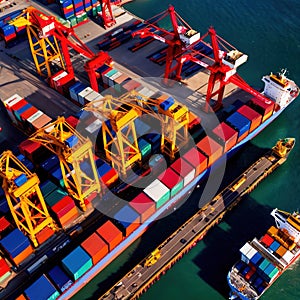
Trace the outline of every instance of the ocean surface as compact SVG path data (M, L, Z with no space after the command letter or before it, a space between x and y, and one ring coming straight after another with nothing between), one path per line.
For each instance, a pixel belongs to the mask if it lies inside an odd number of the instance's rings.
M300 210L300 99L287 108L285 112L255 139L229 163L226 181L247 167L250 163L255 160L264 148L272 147L279 138L291 136L297 139L297 143L287 162L258 186L240 205L227 215L221 224L210 231L204 239L199 243L141 297L142 300L170 299L174 300L189 299L208 299L212 300L227 299L229 291L226 280L227 271L239 257L238 249L247 241L264 233L274 220L268 215L274 207L289 211ZM300 84L300 2L296 0L255 0L251 1L241 0L214 1L204 0L173 0L176 11L194 28L204 34L212 24L219 35L242 51L248 54L248 62L239 69L239 74L252 86L262 88L261 77L271 71L275 72L284 67L288 69L288 76ZM199 196L196 190L186 204L166 220L162 220L155 224L150 232L148 232L82 290L74 299L96 299L110 283L114 276L121 277L129 266L139 261L153 245L154 240L161 241L164 237L161 232L167 234L174 230L173 224L186 218L197 205ZM262 298L276 300L300 300L300 266L296 265L282 276ZM166 9L171 2L164 0L136 0L126 6L127 9L139 16L146 19Z

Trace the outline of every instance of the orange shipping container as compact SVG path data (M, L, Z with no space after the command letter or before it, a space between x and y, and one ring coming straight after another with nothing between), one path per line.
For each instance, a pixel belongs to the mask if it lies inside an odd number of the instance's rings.
M222 156L223 152L223 147L209 136L205 136L201 141L197 143L197 147L208 157L208 167L212 165L216 160Z
M66 227L68 225L73 221L79 216L79 213L77 207L75 206L70 210L63 216L58 219L62 227Z
M140 214L141 222L142 223L143 223L154 213L156 209L154 208L156 207L155 202L152 201L147 195L142 192L143 193L141 193L131 201L128 203Z
M45 114L42 115L32 123L33 127L38 130L39 129L48 123L52 120L50 117Z
M207 168L208 160L206 156L200 152L199 151L197 148L192 148L185 154L184 154L183 158L195 168L196 172L195 176L199 175L201 173Z
M238 132L224 122L221 122L214 130L213 128L213 133L217 136L220 141L224 146L224 152L226 152L230 150L236 144L238 136Z
M94 233L92 235L88 237L85 241L81 243L81 246L91 257L94 265L98 262L107 254L109 250L108 246L105 242L98 234Z
M257 112L248 106L246 105L244 105L238 109L238 112L242 115L244 116L251 121L250 132L251 132L255 129L261 124L262 120L262 115Z
M33 253L33 249L31 245L28 246L28 247L13 259L13 262L17 265L18 265L27 258Z
M108 221L98 228L96 232L101 236L108 245L109 247L109 251L111 251L113 249L122 241L123 237L122 232L110 221Z
M22 294L15 299L17 300L27 300L25 296Z
M281 245L276 251L277 254L281 257L286 253L287 249Z
M52 229L49 227L45 227L43 230L36 234L36 237L39 244L42 244L43 243L53 235L54 233L53 229Z
M245 136L246 138L249 133L249 131L248 131L243 134L238 138L238 142L239 142L245 138Z

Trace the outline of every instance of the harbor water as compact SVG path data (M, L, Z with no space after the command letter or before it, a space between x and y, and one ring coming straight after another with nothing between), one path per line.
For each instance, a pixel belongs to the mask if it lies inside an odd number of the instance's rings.
M300 210L300 187L299 183L300 169L300 98L283 112L284 113L230 161L225 181L247 168L265 148L272 147L279 138L290 136L297 139L296 145L287 162L264 181L236 208L226 216L222 223L209 232L207 236L199 243L141 297L142 300L170 299L206 299L215 300L228 298L229 289L226 280L227 271L239 257L239 249L246 241L263 234L274 221L269 214L274 207L289 211ZM231 0L225 1L194 0L184 1L174 0L172 3L179 14L195 29L204 34L210 25L214 26L218 34L249 56L248 62L239 69L239 74L250 84L256 88L262 88L261 77L271 71L275 72L283 68L288 68L288 76L300 84L300 66L299 62L300 52L300 21L299 16L300 2L296 0L238 1ZM96 299L115 276L121 278L129 265L138 262L149 250L153 250L153 240L162 241L162 233L173 232L172 224L184 220L196 206L199 195L196 190L185 205L166 220L159 221L142 237L80 292L73 299ZM283 274L280 278L265 294L261 299L284 300L295 300L300 298L300 292L298 286L300 282L300 266L297 264ZM170 0L136 0L125 6L128 10L141 17L146 19L168 8Z

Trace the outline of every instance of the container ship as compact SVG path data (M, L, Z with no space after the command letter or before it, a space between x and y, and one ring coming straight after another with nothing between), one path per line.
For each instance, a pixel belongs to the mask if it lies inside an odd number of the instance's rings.
M267 233L259 239L255 238L251 242L247 242L240 250L241 258L232 268L228 274L227 279L232 292L230 299L243 299L248 300L253 299L259 299L286 270L294 263L298 260L300 253L299 241L300 235L300 217L299 213L289 213L275 209L271 213L275 220L276 227L272 226L268 229Z
M105 62L97 66L97 77L91 64L86 65L91 81L90 87L74 77L73 69L61 70L48 78L48 85L73 102L85 107L79 114L55 119L31 104L29 100L17 94L1 101L10 121L29 136L18 147L19 153L4 151L0 157L0 175L2 186L0 190L1 266L0 271L1 299L69 299L144 233L155 220L169 212L171 207L178 205L205 176L225 158L232 155L273 121L292 103L299 93L297 85L285 76L285 71L262 77L265 87L261 94L248 86L244 86L254 97L245 101L236 99L218 111L218 122L210 122L215 115L205 114L201 119L171 95L156 90L147 83L137 81L110 65L111 59L103 52ZM37 56L37 40L41 39L41 50L50 48L45 43L50 43L49 32L54 34L53 58L56 62L62 57L55 52L56 39L60 38L60 44L74 45L56 32L66 30L72 38L76 38L75 33L31 8L26 10L26 16L35 16L29 21L23 16L17 23L19 27L30 26L41 17L46 26L31 38L38 71L50 61L40 62ZM243 85L238 77L234 76L236 65L245 61L245 56L238 52L229 52L223 59L228 78L238 85ZM196 43L200 34L181 32L179 36L188 43ZM97 65L99 57L92 56L87 47L79 42L75 46ZM95 84L96 77L109 92L120 97L102 95ZM199 46L203 51L202 56L213 50L201 42ZM184 143L187 131L193 137L193 143ZM194 62L193 69L199 66L199 57L188 57ZM158 114L165 116L149 119L141 117ZM62 47L65 60L69 58L67 48ZM13 29L7 23L2 33ZM214 69L202 62L201 66L208 67L213 74ZM91 139L95 144L96 152L92 151ZM129 168L135 172L126 173ZM153 131L153 123L158 124ZM179 147L177 141L184 142ZM137 22L135 26L140 26L141 22Z

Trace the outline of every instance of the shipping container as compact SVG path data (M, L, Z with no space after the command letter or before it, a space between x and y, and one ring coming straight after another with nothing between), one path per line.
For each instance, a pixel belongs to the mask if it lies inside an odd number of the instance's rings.
M40 245L42 244L52 236L53 236L55 232L54 232L52 228L48 227L44 227L43 229L36 234L36 238L38 242L39 246Z
M191 149L183 155L184 160L185 160L195 168L195 176L197 176L205 170L207 169L208 161L207 157L202 153L195 147Z
M112 222L108 220L96 230L97 234L99 234L102 239L107 243L109 247L109 251L111 251L121 242L123 238L123 234L122 233Z
M249 106L259 113L263 116L262 121L263 122L270 117L273 113L275 106L275 102L271 100L262 100L254 97L254 99L253 97L249 103Z
M207 136L205 137L197 143L197 148L204 154L208 157L208 167L209 167L217 160L222 156L223 152L223 147L209 136Z
M115 213L113 217L117 222L120 226L124 236L127 236L133 232L134 230L138 228L141 222L140 217L140 215L133 208L128 205L124 205L117 213Z
M175 172L172 168L167 168L163 173L158 176L158 179L170 190L171 196L172 197L178 193L183 187L183 178Z
M81 247L89 254L92 259L94 265L102 259L109 251L108 244L96 233L94 233L91 235L85 240L81 243Z
M105 162L102 160L100 159L96 161L97 170L100 177L100 181L101 181L103 186L109 186L116 182L118 178L118 174L117 171Z
M10 274L10 268L5 259L1 257L0 258L0 277L3 280L0 279L0 283L1 283L1 281L3 281L4 277L9 276Z
M38 278L34 283L27 288L24 292L28 300L54 300L59 297L59 293L54 286L48 279L44 274Z
M178 158L172 165L171 163L171 168L179 175L184 179L184 186L185 186L192 181L195 177L195 168L187 162L182 158Z
M46 196L44 196L45 201L51 208L54 205L67 195L67 193L63 190L61 188L57 187L56 189Z
M233 114L226 119L226 123L236 130L237 132L238 130L238 142L240 141L242 136L249 132L251 124L251 121L244 116L242 115L238 112L234 112Z
M44 198L46 197L58 188L58 186L51 181L49 180L44 181L46 182L41 183L40 187L42 194Z
M280 246L280 244L276 241L274 241L269 247L269 249L275 252Z
M217 127L212 130L214 134L215 134L217 138L219 143L224 146L224 151L225 153L229 151L232 147L234 147L237 141L238 136L238 132L224 122L221 122Z
M74 207L71 209L65 214L61 217L60 216L59 220L58 220L60 224L63 228L67 227L80 215L79 211L77 207Z
M238 109L237 112L244 116L251 121L250 132L251 132L255 129L261 124L262 120L262 115L258 113L258 112L251 108L247 105L244 105Z
M152 201L146 194L142 192L132 200L128 203L140 214L140 219L141 223L144 223L155 211L155 202Z
M30 121L29 119L26 121L30 122L35 129L37 130L43 127L48 124L48 123L52 121L52 119L50 117L43 113L42 115L41 115L31 123ZM39 113L38 111L37 113Z
M77 280L79 278L90 269L93 265L91 257L87 254L88 253L81 248L83 247L78 246L62 260L62 264L67 273L70 275L73 280Z
M282 256L286 253L287 249L281 245L276 251L276 255L277 253L279 257L284 257Z
M60 218L62 217L73 208L75 207L75 204L72 198L68 195L65 196L55 204L51 207L51 209L55 214L58 217L56 218Z
M147 194L156 204L156 208L158 208L165 204L170 198L170 190L161 182L157 179L155 180L143 190L145 194Z
M52 282L58 289L61 292L65 291L71 284L72 286L73 281L71 279L59 266L55 266L55 267L51 269L48 273L48 276L49 278Z

